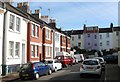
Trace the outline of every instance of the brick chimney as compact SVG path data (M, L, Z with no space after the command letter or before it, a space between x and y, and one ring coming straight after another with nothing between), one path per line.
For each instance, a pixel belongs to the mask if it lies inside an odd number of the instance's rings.
M50 23L49 24L52 28L56 28L56 19L50 19Z
M22 11L27 12L29 13L30 9L29 4L28 2L22 2L24 3L21 2L19 3L17 3L17 8L21 9Z
M45 21L46 23L50 23L50 19L49 16L41 16L41 20Z
M37 18L41 19L41 13L39 9L37 9L37 11L36 9L34 13L31 12L32 15Z
M113 28L113 23L110 23L110 28Z
M114 30L113 25L113 23L110 23L110 27L112 31Z

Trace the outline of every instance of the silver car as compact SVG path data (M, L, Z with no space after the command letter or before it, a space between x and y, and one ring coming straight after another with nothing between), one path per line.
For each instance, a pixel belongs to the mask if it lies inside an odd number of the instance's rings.
M81 63L80 68L80 76L82 76L84 74L94 74L99 76L100 77L101 76L102 68L99 60L97 59L86 59Z

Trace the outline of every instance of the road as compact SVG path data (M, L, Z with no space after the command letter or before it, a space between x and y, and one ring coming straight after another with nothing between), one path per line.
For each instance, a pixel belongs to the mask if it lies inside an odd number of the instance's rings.
M63 69L51 74L52 75L46 75L42 76L37 80L31 80L29 79L22 81L20 79L16 81L19 82L31 82L35 81L36 82L43 81L47 81L51 82L49 81L60 80L79 80L84 81L97 80L97 82L104 82L105 78L105 72L102 72L102 76L99 78L95 76L92 75L91 77L91 75L83 77L80 77L79 71L80 63L72 66L66 67L68 68L63 68Z

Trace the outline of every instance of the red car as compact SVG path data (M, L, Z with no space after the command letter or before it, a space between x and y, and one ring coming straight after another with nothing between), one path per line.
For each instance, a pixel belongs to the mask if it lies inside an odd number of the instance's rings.
M67 56L61 55L60 56L56 56L56 60L57 59L61 62L63 67L68 67L66 66L71 65L72 67L73 62L73 58L71 56Z

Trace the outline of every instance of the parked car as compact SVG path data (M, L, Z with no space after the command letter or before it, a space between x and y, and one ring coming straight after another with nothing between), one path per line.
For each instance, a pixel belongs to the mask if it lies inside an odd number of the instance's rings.
M94 57L94 59L99 59L100 63L102 67L102 70L105 70L105 63L106 63L103 58L104 57Z
M61 69L62 69L62 65L60 61L56 59L52 59L50 60L46 60L47 64L51 67L52 71L56 71L55 72Z
M78 59L75 57L72 58L74 59L73 63L76 64L78 63Z
M80 66L80 76L82 76L84 74L95 74L99 76L100 77L101 76L102 68L99 60L97 59L85 59Z
M19 72L19 76L21 80L22 78L22 80L26 78L29 78L38 79L40 75L49 74L53 73L52 72L52 69L51 71L50 66L45 64L41 62L33 62L35 63L30 62L30 63L23 64L20 69Z
M118 55L110 55L112 54L104 56L103 57L107 64L108 63L118 63Z
M75 56L78 60L78 62L82 62L84 59L84 58L83 54L74 54L74 58Z
M62 64L62 67L68 67L66 66L71 65L72 67L73 62L73 58L69 56L59 55L60 56L56 56L55 59L59 60Z

